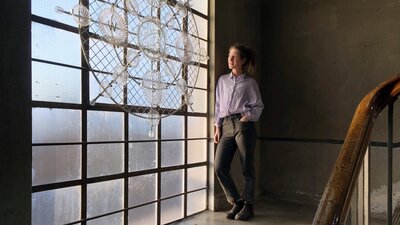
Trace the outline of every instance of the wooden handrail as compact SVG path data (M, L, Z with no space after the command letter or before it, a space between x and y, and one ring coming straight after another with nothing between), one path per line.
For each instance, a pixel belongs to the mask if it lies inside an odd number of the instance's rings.
M397 74L396 76L382 83L365 96L358 106L355 112L343 145L335 164L322 197L313 221L313 225L338 225L344 223L348 210L351 197L366 151L370 138L373 125L380 112L388 105L396 101L397 97L400 93L400 74Z

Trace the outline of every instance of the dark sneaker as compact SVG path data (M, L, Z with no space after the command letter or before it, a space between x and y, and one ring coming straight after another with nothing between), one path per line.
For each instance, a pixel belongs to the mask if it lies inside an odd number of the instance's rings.
M254 216L254 212L253 205L251 204L245 204L241 211L240 212L236 214L235 219L236 220L246 221L253 217Z
M239 201L233 204L233 206L231 210L227 212L226 218L229 219L233 219L231 220L235 219L235 217L242 209L244 205L244 203L241 199L241 201Z

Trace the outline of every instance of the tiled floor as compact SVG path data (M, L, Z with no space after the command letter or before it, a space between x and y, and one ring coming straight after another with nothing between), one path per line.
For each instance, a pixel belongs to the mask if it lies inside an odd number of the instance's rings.
M301 204L285 202L271 197L263 197L255 203L255 217L246 222L241 221L229 220L225 218L225 212L211 212L207 211L196 215L185 220L175 223L175 225L237 225L244 224L267 225L311 225L317 206L301 205Z

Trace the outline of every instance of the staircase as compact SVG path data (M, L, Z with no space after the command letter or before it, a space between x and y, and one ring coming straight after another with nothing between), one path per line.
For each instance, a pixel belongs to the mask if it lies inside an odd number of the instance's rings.
M369 93L360 103L356 110L344 142L321 200L313 221L312 225L369 224L369 204L369 194L362 198L356 199L357 203L353 205L351 213L349 211L353 193L364 193L364 190L358 190L361 174L367 150L370 143L370 137L374 123L384 108L388 105L388 130L387 149L388 161L387 159L388 171L387 192L387 225L399 224L399 208L397 204L393 211L393 190L392 185L393 169L393 147L397 147L398 143L393 143L393 105L400 93L400 75L398 75L384 82ZM361 189L368 189L368 185L361 185ZM358 203L366 200L366 204Z

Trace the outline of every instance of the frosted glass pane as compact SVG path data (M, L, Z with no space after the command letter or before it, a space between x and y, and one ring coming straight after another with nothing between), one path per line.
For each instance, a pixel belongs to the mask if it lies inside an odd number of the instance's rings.
M79 34L73 33L52 27L33 22L32 23L32 58L44 59L45 60L62 63L71 65L80 66L81 62L81 57L80 53L81 51Z
M182 141L170 141L166 142L162 142L161 145L161 166L164 167L170 166L181 165L184 163L184 142Z
M194 89L192 93L192 97L193 103L192 107L194 112L206 113L207 111L207 91L203 90Z
M81 178L81 145L71 145L69 146L32 146L32 185L36 185L60 182L65 181L79 179Z
M95 111L88 111L87 121L88 123L88 141L119 141L123 140L123 113L117 112Z
M59 189L48 191L32 193L32 225L64 224L80 220L81 214L81 191L80 193L81 187L77 186L73 187Z
M72 16L65 14L60 14L55 11L55 6L60 6L65 9L63 10L69 11L79 2L76 0L32 0L31 3L32 10L32 14L51 19L60 22L68 24L73 26L77 26Z
M200 67L198 71L199 72L198 75L197 81L195 87L200 88L206 89L207 87L207 69L205 68ZM188 70L190 71L189 72L197 73L197 69L192 68ZM192 65L190 65L190 67L195 67ZM190 74L190 75L194 76L191 74Z
M190 193L188 194L187 199L187 215L189 215L203 211L206 209L206 190L201 190L201 191Z
M124 144L98 144L94 145L88 145L87 165L87 169L88 177L102 176L111 174L122 173L124 168Z
M157 128L155 128L154 133L154 137L149 137L148 132L149 134L150 128L150 124L148 120L129 114L129 140L156 140L157 138Z
M207 145L206 140L189 140L188 143L188 163L193 163L204 162L208 159L207 158L206 150L207 152L206 143Z
M161 108L178 109L182 104L182 96L178 90L177 88L169 88L163 90L163 96L165 96L164 98L168 99L169 100L164 100L161 105Z
M156 168L157 166L157 143L153 142L146 142L144 143L129 143L129 170L130 172L134 171L138 171L148 169Z
M189 168L188 171L188 183L187 190L190 191L206 187L207 171L206 166L202 166L202 167Z
M207 136L206 128L207 126L207 118L203 117L188 117L188 138L206 138Z
M35 62L33 60L32 65L32 100L39 101L61 102L70 103L81 103L81 71L76 69L69 68L60 66L56 66L48 64Z
M156 225L157 223L156 214L157 216L157 211L156 204L151 204L149 205L148 205L137 208L130 210L129 211L128 217L129 225Z
M193 0L189 3L191 3L193 9L194 9L206 15L208 15L208 1L202 0Z
M162 139L183 139L184 137L184 117L182 116L169 116L162 119L161 120L161 135Z
M91 217L119 210L123 208L123 201L124 197L123 192L123 179L108 181L91 184L88 184L87 191L87 216Z
M132 105L139 106L143 106L150 107L151 105L144 95L143 89L140 85L135 82L129 82L127 86L129 91L128 94L128 99L130 100L130 104ZM137 73L138 74L143 74L142 68L145 68L145 66L140 64L135 68L137 68L141 70L137 72L132 71L133 74ZM142 62L145 60L141 60Z
M93 220L89 220L87 223L87 225L123 225L123 213L118 213L114 214L103 217L98 218Z
M96 98L95 104L97 103L116 104L110 98L105 95L100 95L102 96L98 97L99 93L103 90L98 82L92 73L90 73L89 86L89 96L90 101ZM108 78L105 83L106 85L112 80L112 76L108 74ZM95 75L100 77L99 73L95 73L97 74ZM115 97L117 96L112 96Z
M203 52L207 54L205 55L209 57L208 48L208 42L203 40L200 40L200 48L206 50ZM202 59L201 62L202 63L207 65L209 61L210 60L204 59ZM206 70L208 69L205 68L200 68Z
M133 206L142 204L150 202L156 200L157 196L157 175L155 174L148 174L150 175L145 175L134 177L130 177L129 180L129 206Z
M161 224L164 224L172 222L179 219L183 218L183 198L184 197L180 196L178 197L172 198L161 202Z
M115 67L119 65L118 60L114 60L115 55L119 55L119 57L121 57L123 53L123 48L116 48L111 44L102 40L94 40L92 37L89 41L89 57L90 63L94 69L99 71L99 72L107 74L108 73L112 73ZM99 6L93 6L97 8ZM93 2L97 5L98 3ZM112 76L108 75L106 75L110 77ZM91 26L89 27L93 27L95 26ZM96 30L97 32L98 34L98 30Z
M198 29L198 33L199 37L204 39L207 40L208 38L208 20L207 20L196 15L192 15L195 17L189 17L189 24L195 23L191 21L194 19ZM196 33L192 33L192 34L197 35ZM190 30L193 31L195 31L195 29Z
M168 197L174 195L183 193L184 170L177 170L175 171L163 172L161 175L161 197L163 198Z
M66 142L81 142L81 113L79 110L61 109L37 108L32 108L32 143L43 143Z

